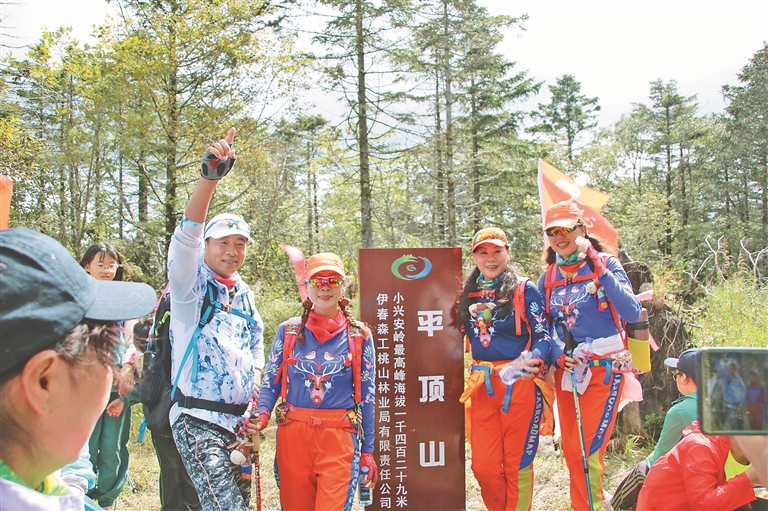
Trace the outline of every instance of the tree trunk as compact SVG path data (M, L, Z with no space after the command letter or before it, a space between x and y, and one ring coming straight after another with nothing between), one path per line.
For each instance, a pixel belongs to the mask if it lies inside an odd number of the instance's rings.
M313 233L315 241L314 249L317 250L318 248L317 244L317 240L319 236L319 216L318 195L317 172L313 169L312 174L312 186L313 214Z
M432 211L434 229L433 232L433 246L442 246L445 242L445 229L446 225L445 208L445 186L442 144L443 139L441 113L440 92L440 79L439 72L436 72L435 86L435 110L434 159L435 191L434 203Z
M455 183L454 169L453 152L452 109L453 100L452 95L452 78L449 37L448 0L443 0L444 59L445 99L446 129L445 127L446 145L446 186L447 202L448 246L455 246L458 244L456 228Z
M166 170L165 211L165 243L163 256L167 259L167 250L178 221L177 216L177 180L176 153L178 140L179 118L177 90L178 80L178 65L175 53L175 30L172 24L169 29L169 38L173 41L170 50L170 70L166 87L167 101L167 123L165 128L167 144L165 166Z
M125 235L124 230L124 213L125 215L124 206L123 194L124 186L124 166L123 162L122 153L119 154L118 174L118 178L120 193L120 199L118 207L118 225L119 235L120 239L123 239Z
M480 182L481 176L479 159L478 126L476 98L472 96L471 101L470 126L471 134L471 155L473 195L472 233L477 232L481 227L481 197ZM474 86L474 77L472 85ZM471 87L472 91L475 88Z
M360 155L360 183L362 248L370 248L374 247L371 208L371 189L369 163L369 148L367 118L367 106L365 76L365 55L363 25L364 11L363 0L356 0L356 46L358 77L358 140Z
M138 205L137 242L140 248L134 252L134 262L145 272L150 272L150 256L151 250L148 239L145 235L145 231L148 227L149 197L149 192L150 184L143 153L139 155L138 166Z
M315 207L313 190L314 188L314 170L312 166L311 155L312 155L311 146L311 141L307 141L306 148L307 187L307 220L308 242L308 247L311 255L316 252L315 247L314 227L315 223Z
M670 116L671 114L669 106L665 110L665 117L666 121L665 128L665 135L666 139L665 143L666 163L666 174L665 178L666 192L666 198L668 213L673 212L672 203L672 178L671 155L671 145L670 141L671 133L671 121ZM666 230L666 237L664 250L664 254L668 256L672 254L673 235L671 226L668 226Z
M761 230L762 234L763 246L768 242L768 148L763 147L762 154L762 176L761 183L762 191L761 195L762 207Z
M685 167L689 166L687 161L684 167L684 150L681 142L679 149L680 156L679 165L681 200L681 208L682 212L681 216L682 224L684 227L688 225L689 217L689 212L686 186Z
M656 298L643 304L648 311L650 332L660 347L659 351L651 351L651 371L637 376L643 388L643 401L639 403L631 403L625 407L620 416L621 420L616 429L619 436L631 434L647 435L643 425L644 418L651 413L662 414L670 407L670 403L679 396L675 382L669 376L668 368L663 364L666 357L677 357L688 344L688 335L680 318L661 298ZM650 266L643 262L630 260L625 251L620 251L619 258L636 293L643 291L648 285L652 285L654 280Z
M621 433L624 435L646 435L643 425L643 423L640 412L640 402L631 402L625 406L621 413L622 419L622 428Z
M145 228L148 221L149 201L149 191L150 185L149 178L144 160L144 155L141 153L138 163L138 222L142 231Z

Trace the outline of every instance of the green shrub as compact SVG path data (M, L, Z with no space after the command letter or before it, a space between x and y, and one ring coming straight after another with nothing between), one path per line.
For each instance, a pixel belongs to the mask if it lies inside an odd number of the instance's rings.
M273 294L267 295L255 295L255 305L261 316L264 323L264 338L265 356L268 356L276 330L281 323L294 316L300 316L302 311L301 303L299 303L298 292L296 297L277 296Z
M654 442L658 442L665 418L665 414L649 413L651 414L646 415L643 422L643 426L646 431L654 440Z
M697 346L728 346L765 347L768 339L768 287L754 283L750 276L739 273L727 279L709 287L705 297L701 300L703 312L699 322L700 330L697 336Z

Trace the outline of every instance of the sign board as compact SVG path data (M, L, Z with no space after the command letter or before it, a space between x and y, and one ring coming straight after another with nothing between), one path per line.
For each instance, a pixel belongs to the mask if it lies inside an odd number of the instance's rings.
M413 248L409 249L359 249L360 317L371 326L376 352L376 447L374 455L379 468L379 481L374 492L373 504L366 509L465 510L464 410L459 398L463 390L463 345L460 332L451 325L451 312L461 286L461 248Z

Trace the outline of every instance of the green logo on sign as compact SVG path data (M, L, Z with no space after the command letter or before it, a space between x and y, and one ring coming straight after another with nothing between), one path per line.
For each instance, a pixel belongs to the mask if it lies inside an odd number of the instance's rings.
M394 276L403 280L413 280L425 277L429 274L432 268L432 263L426 258L421 256L405 255L392 262L391 270Z

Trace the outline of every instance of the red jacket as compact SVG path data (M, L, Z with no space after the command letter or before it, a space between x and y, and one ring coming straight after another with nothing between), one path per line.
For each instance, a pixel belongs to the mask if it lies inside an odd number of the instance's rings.
M730 442L728 436L709 436L701 433L698 421L694 421L690 426L683 431L683 439L670 451L658 459L652 466L639 494L636 511L710 510L726 511L738 508L756 499L752 486L746 474L741 474L727 481L724 468L730 448Z

